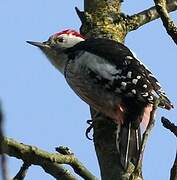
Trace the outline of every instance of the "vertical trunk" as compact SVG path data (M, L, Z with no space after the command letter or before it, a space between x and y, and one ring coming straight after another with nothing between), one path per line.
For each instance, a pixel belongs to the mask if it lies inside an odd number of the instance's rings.
M118 41L123 43L128 30L127 31L127 26L126 21L124 21L125 16L122 14L120 9L121 5L121 0L84 0L84 6L85 11L82 15L81 22L82 20L81 32L87 37L104 37ZM132 167L125 171L121 166L119 154L116 147L116 135L117 125L109 118L91 108L91 114L93 121L94 139L94 143L97 156L100 167L101 175L102 180L128 180L134 168L133 164Z

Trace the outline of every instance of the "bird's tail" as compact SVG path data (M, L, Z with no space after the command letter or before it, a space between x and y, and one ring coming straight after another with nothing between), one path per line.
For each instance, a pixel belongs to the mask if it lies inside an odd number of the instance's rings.
M116 142L118 150L120 154L120 160L122 165L124 169L127 169L129 162L133 163L135 166L137 162L139 157L139 153L141 142L141 136L140 127L134 127L132 124L132 122L128 122L127 124L122 125L118 125L117 135L117 139Z

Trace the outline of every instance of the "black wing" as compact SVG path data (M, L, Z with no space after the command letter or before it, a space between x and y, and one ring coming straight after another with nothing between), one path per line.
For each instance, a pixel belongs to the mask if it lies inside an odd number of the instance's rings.
M150 103L153 103L155 99L160 98L161 101L159 106L169 109L173 107L170 101L165 94L157 80L153 75L143 63L137 59L127 47L122 44L112 40L101 38L91 38L93 39L88 39L79 43L66 51L72 56L76 54L81 51L88 52L101 58L96 62L97 64L90 66L88 64L88 68L92 77L93 78L97 79L97 83L103 84L105 88L118 94L123 96L130 97L135 97L141 101L146 101ZM112 78L106 78L103 74L104 71L106 71L110 74ZM110 68L105 69L108 65L114 67L117 71L114 70L110 72ZM95 65L100 66L101 67L96 69ZM100 59L102 59L103 63L100 63ZM92 61L92 59L89 60Z

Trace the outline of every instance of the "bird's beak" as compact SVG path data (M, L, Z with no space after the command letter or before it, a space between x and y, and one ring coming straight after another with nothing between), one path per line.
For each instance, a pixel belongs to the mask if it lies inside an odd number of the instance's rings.
M49 48L49 44L48 46L45 42L39 42L29 41L25 41L28 43L37 47L42 48Z

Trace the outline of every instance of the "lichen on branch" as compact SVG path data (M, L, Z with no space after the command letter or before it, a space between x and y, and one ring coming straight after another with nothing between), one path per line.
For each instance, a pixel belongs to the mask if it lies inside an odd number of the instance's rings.
M164 26L167 32L176 44L177 44L177 27L176 25L171 18L168 13L166 2L166 0L154 0L156 6L157 12L158 12L160 16ZM177 5L177 2L176 3Z
M69 154L64 155L59 153L50 153L40 149L34 146L26 145L22 143L20 143L14 140L9 138L5 138L3 143L8 148L6 148L4 153L5 153L10 156L15 157L22 160L27 163L30 164L41 166L44 170L53 176L59 178L63 177L63 180L72 180L76 179L75 177L71 175L68 170L64 169L65 168L58 164L66 164L70 165L77 174L85 179L92 180L96 180L97 178L85 167L84 166L74 155L75 154ZM56 172L53 171L56 170Z

